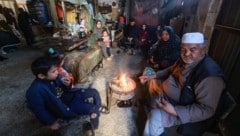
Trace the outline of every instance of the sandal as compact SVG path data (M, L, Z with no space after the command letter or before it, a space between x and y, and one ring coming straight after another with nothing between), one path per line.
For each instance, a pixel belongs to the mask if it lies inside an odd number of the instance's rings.
M110 112L107 107L103 106L101 106L99 110L100 110L101 113L105 114L109 114Z
M116 105L119 107L131 107L132 105L132 104L131 100L124 100L126 101L121 101Z

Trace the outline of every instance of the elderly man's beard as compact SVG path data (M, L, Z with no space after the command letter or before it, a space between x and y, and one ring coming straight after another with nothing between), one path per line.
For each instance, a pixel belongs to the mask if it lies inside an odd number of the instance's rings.
M197 62L203 58L205 54L206 53L201 53L203 54L199 55L198 59L193 59L193 57L189 56L181 56L181 58L185 64L191 64L195 62Z
M183 56L182 59L185 64L190 64L194 62L196 61L192 59L194 58L187 56Z

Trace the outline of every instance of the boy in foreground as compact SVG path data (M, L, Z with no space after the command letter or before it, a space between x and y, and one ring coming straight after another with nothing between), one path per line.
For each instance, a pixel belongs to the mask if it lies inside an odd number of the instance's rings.
M33 62L31 66L32 71L36 78L32 83L26 93L27 103L28 103L28 107L43 124L48 125L50 129L55 130L59 129L61 126L61 122L66 119L70 119L78 116L79 115L90 115L91 122L94 128L97 128L99 123L99 118L101 106L101 102L100 97L97 90L89 88L90 89L79 89L77 88L71 89L71 80L66 77L62 77L58 74L56 65L52 58L46 57L40 57Z

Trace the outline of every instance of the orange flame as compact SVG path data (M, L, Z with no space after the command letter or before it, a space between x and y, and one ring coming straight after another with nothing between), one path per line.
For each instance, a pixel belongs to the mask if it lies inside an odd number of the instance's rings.
M120 84L122 87L126 87L127 85L127 83L126 74L122 74L121 76L120 74Z

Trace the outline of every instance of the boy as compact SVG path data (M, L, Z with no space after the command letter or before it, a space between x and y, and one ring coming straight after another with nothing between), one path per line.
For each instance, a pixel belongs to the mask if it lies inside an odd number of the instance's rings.
M31 66L32 71L36 78L32 83L29 89L27 90L26 95L28 106L29 108L42 123L49 126L50 129L55 130L59 129L61 127L60 122L64 119L68 119L73 118L79 115L90 115L91 122L95 129L98 127L99 117L99 110L101 106L101 102L100 97L98 93L95 89L71 89L71 80L65 77L63 78L59 75L57 71L56 62L52 58L46 57L40 57L33 62Z

